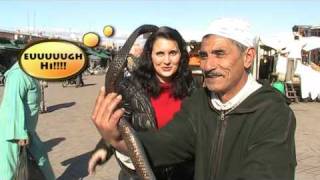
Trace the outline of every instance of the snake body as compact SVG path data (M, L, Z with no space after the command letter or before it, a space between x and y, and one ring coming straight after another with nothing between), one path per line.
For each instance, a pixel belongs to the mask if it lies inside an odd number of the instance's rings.
M148 99L141 91L134 89L137 88L133 86L131 90L129 86L128 90L128 94L125 91L126 95L122 90L122 95L127 97L127 98L123 98L128 100L128 95L131 96L129 100L129 110L131 107L132 115L134 116L123 116L120 120L118 126L121 135L125 142L127 146L129 151L129 155L138 175L144 180L155 180L155 177L153 173L145 152L141 143L137 137L135 131L132 127L128 121L141 120L141 118L145 118L150 119L145 122L153 122L152 108ZM157 26L151 25L142 25L135 30L129 37L123 46L118 52L115 57L111 62L105 77L105 85L106 93L116 92L120 94L119 89L121 89L121 81L124 77L124 69L127 63L127 57L131 48L139 35L147 33L154 32L159 28Z

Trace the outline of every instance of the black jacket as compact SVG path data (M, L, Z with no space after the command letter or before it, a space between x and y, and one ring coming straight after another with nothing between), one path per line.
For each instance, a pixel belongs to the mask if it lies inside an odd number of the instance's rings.
M118 86L117 90L123 97L123 101L122 106L126 109L128 118L127 118L134 129L138 131L156 130L156 122L153 108L151 104L150 98L137 80L132 77L128 77L123 79L122 79ZM181 162L173 164L162 166L152 167L157 180L173 180L180 179L187 180L191 179L194 174L194 160L193 159ZM107 150L107 161L114 153L114 149L110 144L106 144L101 138L94 151L94 152L98 149L103 148ZM116 157L122 170L127 171L125 172L133 177L137 177L136 172L129 169ZM194 83L190 86L191 90L195 89Z
M296 124L295 117L292 111L288 106L284 98L270 86L263 86L243 101L240 105L230 112L220 112L215 110L211 103L209 93L206 89L200 89L194 92L192 96L184 101L182 109L167 126L163 128L156 133L152 132L142 132L138 134L153 164L157 166L162 165L176 163L189 159L195 158L195 175L194 179L199 180L280 180L293 180L296 163L295 146L294 136Z

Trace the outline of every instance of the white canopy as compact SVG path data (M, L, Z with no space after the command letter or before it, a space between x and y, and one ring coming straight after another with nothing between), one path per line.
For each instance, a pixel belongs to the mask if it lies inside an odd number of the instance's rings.
M293 41L293 37L285 36L274 36L272 37L260 37L260 44L270 47L278 51L285 48ZM314 49L320 48L320 37L317 37L314 36L310 37L303 37L299 40L304 44L305 44L302 49L306 51L310 51Z
M304 41L305 45L303 48L303 50L307 51L311 51L311 50L320 48L320 37L304 37L300 40Z

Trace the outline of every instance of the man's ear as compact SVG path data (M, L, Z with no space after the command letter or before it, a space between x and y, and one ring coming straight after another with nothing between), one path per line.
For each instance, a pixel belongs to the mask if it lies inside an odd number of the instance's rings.
M256 51L255 48L248 48L246 51L245 57L244 60L244 67L247 69L249 69L253 63L254 60L256 55Z

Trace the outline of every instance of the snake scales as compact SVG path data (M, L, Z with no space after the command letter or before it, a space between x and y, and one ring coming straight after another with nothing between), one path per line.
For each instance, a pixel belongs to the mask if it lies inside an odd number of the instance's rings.
M118 52L115 57L111 62L105 77L105 85L106 93L116 92L121 94L126 97L127 101L126 103L131 115L123 116L120 120L118 126L121 135L125 142L127 146L129 151L129 155L135 167L137 174L144 180L154 180L155 178L141 143L135 134L135 131L132 127L129 122L135 121L139 121L143 118L144 122L155 122L151 119L154 119L153 111L150 103L148 99L141 89L136 89L140 85L135 86L131 86L126 89L126 92L120 91L121 87L121 81L124 77L124 70L126 66L127 62L127 57L131 48L139 35L147 33L154 32L159 28L153 25L142 25L135 30L129 37L123 46Z

